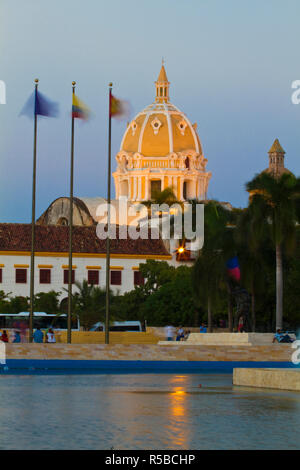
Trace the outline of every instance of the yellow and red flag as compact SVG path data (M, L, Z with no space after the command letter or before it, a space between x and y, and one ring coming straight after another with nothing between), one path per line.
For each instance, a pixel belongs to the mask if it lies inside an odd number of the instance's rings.
M127 101L121 100L115 97L111 94L110 101L110 116L116 118L120 119L124 119L128 117L129 113L129 104Z
M74 94L73 93L72 110L72 117L86 120L88 119L90 115L90 111L88 107Z

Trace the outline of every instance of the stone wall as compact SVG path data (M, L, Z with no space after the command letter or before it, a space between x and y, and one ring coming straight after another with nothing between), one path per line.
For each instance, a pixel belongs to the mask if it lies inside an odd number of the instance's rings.
M258 369L254 368L250 369L240 369L238 368L233 370L233 384L238 386L257 387L267 388L296 391L300 391L300 369Z
M100 344L95 345L89 344L24 344L6 344L6 359L36 359L87 360L115 360L138 361L241 361L290 362L293 350L290 344L273 344L269 346L204 346L182 345L174 344L166 346L162 345L132 344L114 344L110 345Z

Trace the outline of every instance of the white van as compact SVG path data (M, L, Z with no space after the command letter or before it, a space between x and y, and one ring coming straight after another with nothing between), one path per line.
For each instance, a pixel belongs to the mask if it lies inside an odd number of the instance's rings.
M124 331L131 332L139 332L143 331L142 326L140 321L115 321L110 324L109 331L116 331L120 332ZM98 322L92 326L89 331L105 331L105 324L101 322Z

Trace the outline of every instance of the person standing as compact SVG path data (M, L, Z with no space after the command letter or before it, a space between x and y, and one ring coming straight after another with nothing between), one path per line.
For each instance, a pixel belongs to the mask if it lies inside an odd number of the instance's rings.
M174 327L170 325L165 327L165 332L166 340L169 341L173 341L174 333Z
M9 341L6 330L3 330L2 336L1 337L1 341L6 343L10 342Z
M50 343L56 343L56 340L54 332L51 327L50 329L49 327L49 330L47 334L47 341L45 342Z
M39 326L38 326L33 335L33 339L35 343L43 343L44 337L44 335Z
M26 332L28 328L28 326L26 322L22 321L20 324L20 329L21 343L26 342Z
M14 343L20 343L21 341L20 331L16 330L14 334L13 344Z
M240 333L244 332L244 321L243 316L240 316L238 326L238 332Z

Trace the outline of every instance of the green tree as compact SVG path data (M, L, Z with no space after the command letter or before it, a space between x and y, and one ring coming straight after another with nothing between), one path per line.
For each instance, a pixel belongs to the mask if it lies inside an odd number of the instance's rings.
M288 320L288 324L294 327L299 327L300 321L300 298L299 294L300 278L300 243L298 249L295 256L291 257L286 264L285 268L284 305L286 319Z
M235 232L235 239L241 271L241 283L248 291L251 295L251 324L253 333L256 329L256 312L257 302L261 300L261 297L266 295L267 288L268 270L271 269L272 260L270 258L270 243L266 237L258 243L258 241L253 235L251 214L248 208L240 213Z
M28 312L29 310L29 297L15 296L16 297L11 297L10 302L10 309L9 313L13 313Z
M48 292L41 292L35 295L34 302L34 310L37 312L42 312L55 314L59 312L59 300L60 292L56 292L52 290Z
M195 313L196 307L194 301L191 280L191 268L186 266L181 266L176 268L163 261L149 260L145 263L140 264L139 268L145 279L144 285L135 287L135 289L122 295L115 299L118 306L117 318L123 320L138 320L142 321L146 320L149 325L162 326L168 323L191 325L195 323Z
M148 324L153 325L164 325L171 323L178 325L182 324L187 326L194 324L195 308L191 280L191 274L192 268L185 266L181 266L171 271L172 275L167 281L161 284L159 288L155 288L150 295L147 295L144 302L141 303L141 318L146 319Z
M106 290L94 285L89 285L85 279L82 283L74 282L79 290L73 294L73 312L78 315L82 326L86 329L88 329L96 323L100 321L105 322L105 306ZM111 304L110 315L112 321L114 317L114 308L113 295L111 291Z
M10 311L10 302L9 295L11 294L7 294L2 290L0 290L0 313L9 313Z
M246 187L251 195L251 200L249 206L252 224L253 238L259 241L263 239L267 233L275 247L276 261L276 328L282 328L283 314L283 250L287 253L291 253L295 247L296 235L296 223L299 218L300 181L293 174L285 173L278 178L266 173L261 173L251 181L247 183Z
M153 227L153 221L156 219L155 223L160 233L165 240L165 244L168 250L170 250L170 239L174 238L174 227L179 217L182 217L183 207L183 203L176 198L172 187L167 187L162 191L156 191L150 200L146 201L143 201L143 205L148 208L148 217L152 222ZM185 238L183 234L181 238Z
M156 191L151 199L147 201L143 201L143 204L148 207L151 207L152 204L156 204L160 205L162 204L166 204L169 206L179 203L178 204L182 205L182 202L177 199L173 191L173 188L169 187L167 187L162 191Z
M207 310L208 322L208 329L211 333L213 324L213 310L217 305L220 300L221 291L225 292L226 280L226 274L225 265L226 261L234 249L233 236L233 232L229 225L232 224L233 214L216 201L211 201L205 205L204 212L204 245L194 265L192 278L194 294L200 305Z
M146 263L139 264L139 269L143 276L145 280L144 286L141 286L142 291L146 294L152 293L160 288L164 284L172 280L175 272L175 267L169 265L169 263L165 261L147 260Z
M145 320L143 312L142 307L146 300L149 294L148 295L142 286L134 286L136 287L132 290L123 294L115 299L115 318L120 321L137 320L142 322Z

